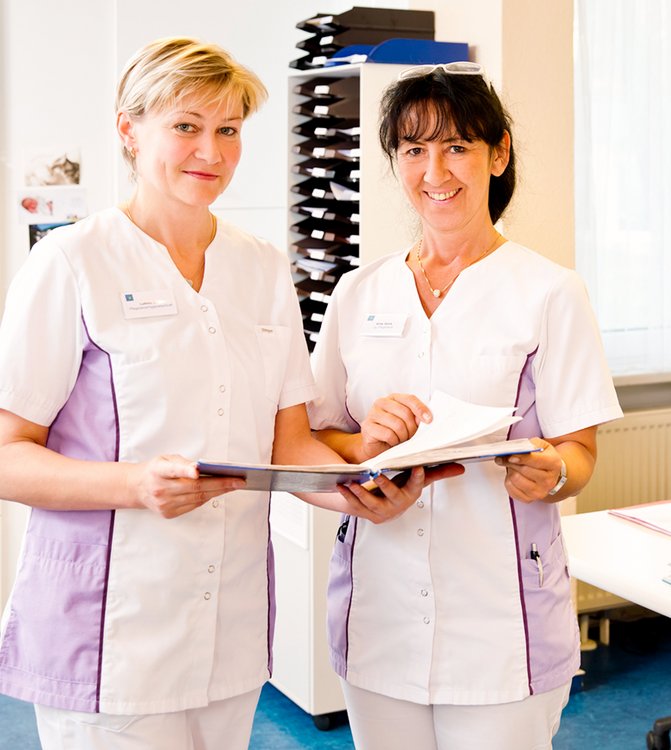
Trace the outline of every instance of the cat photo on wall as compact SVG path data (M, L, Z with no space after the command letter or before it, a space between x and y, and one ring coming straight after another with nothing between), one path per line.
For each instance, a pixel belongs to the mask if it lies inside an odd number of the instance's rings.
M71 150L61 150L48 153L33 154L28 160L25 171L25 186L45 186L78 185L80 181L80 158L78 152Z

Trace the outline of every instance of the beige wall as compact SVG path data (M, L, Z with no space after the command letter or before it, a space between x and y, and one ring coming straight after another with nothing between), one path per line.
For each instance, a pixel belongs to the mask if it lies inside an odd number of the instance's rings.
M574 201L573 19L573 0L504 0L502 33L503 81L505 94L516 124L515 130L520 161L520 179L519 194L507 223L510 235L560 263L573 267L575 260Z
M518 162L519 182L515 197L504 219L504 232L509 238L520 242L567 266L574 267L573 106L573 0L444 0L438 3L415 0L409 7L424 9L434 8L436 13L436 38L445 41L465 41L471 45L471 58L483 64L512 117Z

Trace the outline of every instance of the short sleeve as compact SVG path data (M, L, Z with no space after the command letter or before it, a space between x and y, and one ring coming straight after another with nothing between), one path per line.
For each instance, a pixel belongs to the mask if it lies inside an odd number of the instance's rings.
M540 425L545 436L555 437L619 418L622 414L606 359L597 322L583 281L574 271L566 271L548 293L538 351L534 361L534 378L536 390L536 407Z
M75 383L81 362L83 342L83 328L79 290L72 269L57 243L47 237L35 245L10 286L0 329L0 407L45 427L51 424L66 401Z
M318 430L331 428L351 432L359 431L359 426L347 413L347 388L348 374L340 354L339 298L345 281L343 278L337 286L327 309L320 331L317 343L312 355L312 367L317 385L317 397L308 404L308 413L312 429Z
M276 303L281 306L279 317L287 327L289 332L288 353L282 387L280 393L278 408L286 408L307 401L315 395L314 380L310 366L309 356L302 325L302 318L294 285L291 276L288 259L273 247L273 252L279 257L282 268L278 269L276 287Z

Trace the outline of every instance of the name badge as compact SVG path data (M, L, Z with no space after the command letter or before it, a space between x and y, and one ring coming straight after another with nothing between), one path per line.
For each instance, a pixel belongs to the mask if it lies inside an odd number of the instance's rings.
M402 337L407 319L407 314L399 313L383 313L381 314L368 314L364 321L362 332L363 336L380 337Z
M177 315L177 308L173 292L170 288L162 290L135 292L125 292L120 295L125 319L144 318Z

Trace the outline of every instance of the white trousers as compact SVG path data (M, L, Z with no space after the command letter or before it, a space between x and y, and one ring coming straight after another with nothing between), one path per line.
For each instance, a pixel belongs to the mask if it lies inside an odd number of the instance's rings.
M561 713L568 700L571 684L512 703L470 706L452 705L424 705L396 699L354 687L341 679L351 728L356 750L453 750L472 750L477 747L492 750L551 750L553 738L559 727Z
M212 703L205 707L166 714L134 715L117 715L86 713L35 706L38 730L43 750L248 750L254 714L261 688L248 693Z

